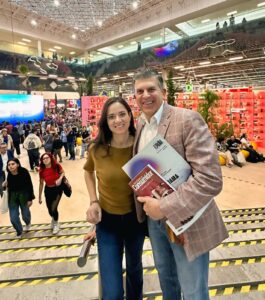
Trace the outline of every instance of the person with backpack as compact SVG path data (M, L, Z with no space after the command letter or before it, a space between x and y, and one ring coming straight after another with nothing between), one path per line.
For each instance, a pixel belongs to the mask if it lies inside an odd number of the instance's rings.
M40 159L40 165L39 174L40 178L39 187L39 203L42 204L42 194L45 181L44 193L49 214L52 218L51 223L52 234L57 234L60 229L58 220L59 218L58 207L63 191L61 187L62 180L64 176L64 171L61 165L58 163L56 161L51 153L44 153Z
M31 171L34 172L34 168L37 172L38 171L39 163L39 158L40 156L39 149L42 145L40 138L38 137L36 133L37 133L36 130L33 129L31 133L25 138L23 145L23 147L27 150L29 159L30 167Z

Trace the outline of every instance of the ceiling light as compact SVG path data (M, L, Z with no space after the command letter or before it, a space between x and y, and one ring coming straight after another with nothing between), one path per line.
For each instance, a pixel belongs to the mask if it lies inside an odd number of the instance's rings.
M265 2L260 2L262 3L258 3L257 6L257 7L261 7L265 5Z
M37 24L37 23L33 18L31 21L31 25L36 26Z
M58 7L60 4L61 3L57 0L54 0L54 5Z
M107 80L107 77L101 77L101 80Z
M168 34L167 32L163 33L164 32L160 33L161 36L165 35L169 35Z
M18 44L23 45L28 45L26 43L22 42L18 42Z
M55 74L49 74L48 77L51 78L57 78L59 76Z
M210 21L210 19L204 19L206 20L202 20L201 23L206 23Z
M85 29L81 29L81 32L85 32Z
M68 54L73 55L77 52L73 51Z
M119 78L121 76L117 75L114 75L113 78Z
M22 38L22 41L27 42L29 42L30 44L31 40L24 38Z
M41 80L46 80L48 78L43 76L38 78Z
M61 50L62 48L59 46L54 46L55 49Z
M75 77L71 76L67 76L67 79L71 80L75 80Z
M74 29L78 30L79 29L76 25L74 28Z
M130 44L133 45L138 43L136 41L132 41Z
M133 9L137 9L138 7L138 2L136 1L135 0L132 4Z
M52 48L47 49L52 52L56 52L56 50Z
M209 61L203 61L198 64L200 65L207 65L212 63Z
M103 23L101 20L99 21L97 22L99 23L97 23L99 27L101 27Z
M134 73L132 72L128 73L127 72L127 76L134 76Z
M125 46L123 45L119 45L118 48L123 48Z
M0 70L0 73L7 74L11 74L13 72L9 70Z
M76 39L76 34L72 34L72 39Z
M230 61L239 60L243 59L243 56L236 56L234 57L230 57L229 59Z
M227 16L235 15L237 12L236 10L228 13L227 12Z
M152 38L150 37L145 37L144 40L150 40Z
M179 66L175 66L174 69L181 69L185 67L182 65L177 65Z
M80 76L79 81L86 81L86 78L81 78Z

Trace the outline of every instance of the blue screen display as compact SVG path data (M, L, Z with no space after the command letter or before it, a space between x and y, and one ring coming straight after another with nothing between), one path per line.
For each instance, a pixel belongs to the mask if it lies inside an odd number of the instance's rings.
M17 123L18 121L22 122L26 122L30 120L34 120L41 121L44 117L44 103L43 96L39 95L35 95L13 94L2 94L0 97L0 122L7 121L13 124Z

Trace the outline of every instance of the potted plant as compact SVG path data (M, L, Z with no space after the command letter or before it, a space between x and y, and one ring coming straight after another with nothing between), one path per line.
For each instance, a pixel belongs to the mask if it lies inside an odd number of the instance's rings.
M173 78L173 71L171 70L169 70L168 75L168 79L166 80L167 90L167 100L168 104L174 106L175 104L175 88Z

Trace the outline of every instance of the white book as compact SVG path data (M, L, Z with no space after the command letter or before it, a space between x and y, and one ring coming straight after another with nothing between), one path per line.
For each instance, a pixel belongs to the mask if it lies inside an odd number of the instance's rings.
M173 190L176 191L176 188L181 184L186 181L191 174L191 168L189 164L183 158L166 140L159 135L158 135L153 139L137 154L128 162L123 166L123 169L128 176L132 179L136 177L147 165L151 166L158 174L160 176L169 183ZM177 236L184 232L186 230L198 220L208 207L212 201L209 201L208 203L195 213L192 219L185 224L177 228L167 219L166 223L174 233Z

